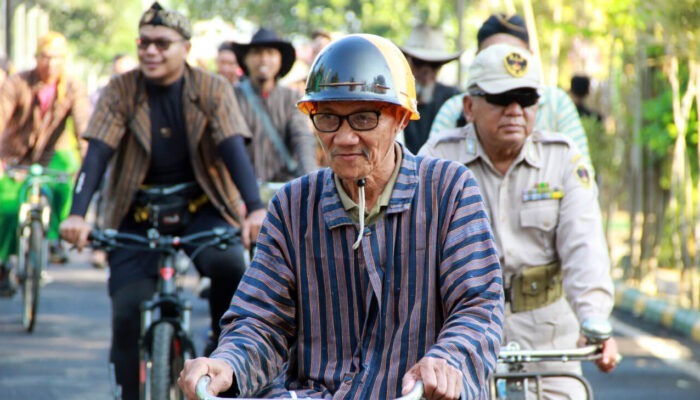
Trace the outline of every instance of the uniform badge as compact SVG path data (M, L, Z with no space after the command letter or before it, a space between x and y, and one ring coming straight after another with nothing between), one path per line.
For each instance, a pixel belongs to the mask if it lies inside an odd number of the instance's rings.
M528 60L519 53L515 52L511 52L504 58L504 62L506 70L509 74L517 78L524 76L526 74L528 67Z
M588 167L584 164L579 164L576 168L576 175L578 179L581 183L586 189L590 189L591 185L591 178Z
M564 193L562 189L558 187L551 186L546 182L535 183L535 186L531 189L523 191L522 198L523 202L527 202L543 200L556 200L564 198Z

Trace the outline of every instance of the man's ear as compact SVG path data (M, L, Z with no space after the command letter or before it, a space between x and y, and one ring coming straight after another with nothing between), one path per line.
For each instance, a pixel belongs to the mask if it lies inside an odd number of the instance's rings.
M473 110L472 112L473 103L472 98L468 95L470 94L465 94L463 97L462 101L463 105L463 113L466 119L469 123L473 122Z
M402 114L401 118L402 123L401 130L404 130L406 128L410 121L411 114L410 112L406 110L402 110L403 112L403 116Z

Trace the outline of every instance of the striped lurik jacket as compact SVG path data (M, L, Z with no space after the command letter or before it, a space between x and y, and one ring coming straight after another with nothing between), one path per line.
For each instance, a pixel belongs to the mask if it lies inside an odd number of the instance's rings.
M336 192L332 171L326 168L290 182L274 196L258 241L256 254L222 322L223 329L218 348L212 356L226 360L233 368L242 396L274 395L293 389L298 396L327 397L342 399L390 399L400 396L402 378L405 372L424 356L443 358L462 372L466 398L488 398L487 380L494 371L502 331L503 303L501 270L479 190L471 172L460 164L444 160L415 157L404 149L401 169L384 218L366 228L360 249L352 250L358 227L347 215Z
M56 150L73 149L77 141L82 151L86 146L79 137L87 127L89 115L89 101L83 85L77 80L67 76L62 76L57 95L45 115L41 116L40 105L37 99L38 93L43 85L35 68L9 76L0 87L0 159L7 163L25 165L39 163L45 166L50 162ZM67 121L71 116L73 120L73 131L66 131ZM75 139L68 137L74 135Z
M116 151L111 161L111 169L116 172L109 174L104 197L106 214L104 225L108 228L117 228L129 210L134 197L145 178L150 164L151 148L151 122L144 75L138 69L112 78L102 93L84 136L88 140L92 139L102 141ZM231 178L217 147L226 138L239 134L249 137L250 133L243 120L230 84L222 77L197 68L187 66L184 74L183 103L191 162L197 181L212 203L230 223L237 224L240 195Z

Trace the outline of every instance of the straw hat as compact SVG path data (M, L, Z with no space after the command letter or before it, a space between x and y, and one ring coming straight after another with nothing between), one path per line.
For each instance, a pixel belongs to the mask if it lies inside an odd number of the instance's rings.
M455 60L460 57L462 51L451 53L446 51L446 39L444 33L439 28L431 27L424 25L420 25L413 28L405 45L400 47L404 54L412 58L431 63L442 64Z

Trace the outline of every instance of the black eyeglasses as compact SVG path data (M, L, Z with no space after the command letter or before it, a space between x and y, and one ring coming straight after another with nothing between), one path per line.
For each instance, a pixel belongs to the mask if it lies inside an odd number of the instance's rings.
M478 97L483 97L488 103L499 106L508 106L513 103L517 103L524 108L536 105L540 97L536 90L528 89L517 89L497 94L491 94L476 90L470 90L468 95Z
M368 131L377 127L381 113L380 111L361 111L345 115L340 115L329 113L319 113L311 114L310 117L315 128L320 132L329 133L336 132L342 124L343 120L346 120L351 128L357 131Z
M163 38L152 39L144 37L138 37L136 41L138 49L143 50L147 50L153 43L159 51L167 51L172 44L178 42L182 42L186 40L182 39L176 40L171 40Z

